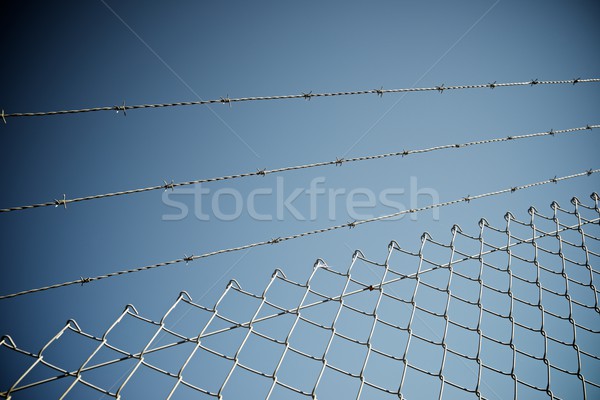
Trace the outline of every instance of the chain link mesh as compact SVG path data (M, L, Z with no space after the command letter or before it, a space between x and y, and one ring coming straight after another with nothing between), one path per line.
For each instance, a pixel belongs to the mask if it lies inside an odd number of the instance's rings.
M416 251L407 250L391 241L384 262L372 261L357 249L348 268L339 270L318 259L306 283L291 280L277 268L262 293L256 294L244 289L233 279L212 308L197 303L183 291L159 321L146 318L129 304L101 337L86 332L72 319L36 353L21 349L8 335L0 338L0 366L9 373L0 378L0 397L13 399L30 398L42 394L44 398L139 398L144 390L151 390L153 398L427 398L545 398L600 398L600 354L598 346L600 323L597 283L600 252L600 221L599 196L593 192L590 206L573 197L569 210L553 202L548 216L531 206L528 219L522 220L507 212L505 227L496 227L481 218L477 234L468 234L455 224L449 243L438 242L425 232Z

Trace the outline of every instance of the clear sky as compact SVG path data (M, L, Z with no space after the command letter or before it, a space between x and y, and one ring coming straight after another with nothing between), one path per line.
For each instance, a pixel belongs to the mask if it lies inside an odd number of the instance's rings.
M566 2L493 0L476 1L278 2L118 2L108 0L83 2L1 2L0 23L2 46L0 106L6 113L239 97L436 86L600 77L598 3L587 1ZM349 96L197 106L105 112L11 119L0 125L0 208L163 184L315 162L598 124L599 83L396 94ZM192 194L189 187L168 193L158 191L52 207L0 214L1 295L43 286L270 239L397 211L377 200L375 206L347 210L346 199L354 188L360 201L392 189L390 199L412 208L598 168L598 130L576 133L312 169L205 184L206 194ZM390 240L417 252L424 230L443 243L450 242L453 223L476 236L480 217L502 227L506 210L526 221L529 205L549 214L553 199L566 209L573 195L590 204L589 194L600 189L600 178L596 175L443 208L394 221L383 221L201 260L0 301L0 334L9 334L20 347L35 352L72 318L86 331L100 336L129 303L146 316L158 320L184 289L199 303L212 307L230 279L236 279L246 291L261 293L275 268L281 268L291 280L305 282L317 257L341 271L348 267L355 248L377 262L385 261ZM280 203L277 191L285 198L312 185L327 192L312 199L303 191L293 203L302 219ZM0 392L22 370L0 357ZM184 218L176 218L175 200L190 210ZM123 335L130 338L138 335L133 324ZM257 218L248 208L273 218ZM342 193L331 200L332 189Z

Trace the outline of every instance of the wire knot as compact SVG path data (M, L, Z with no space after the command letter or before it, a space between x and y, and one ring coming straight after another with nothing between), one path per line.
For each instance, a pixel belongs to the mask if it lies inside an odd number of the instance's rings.
M513 138L512 136L509 136L505 139L510 140L514 139Z
M554 130L552 129L547 133L550 135L554 136L555 134Z
M310 101L310 100L314 95L313 96L312 91L311 91L307 93L302 92L302 96L307 100Z
M470 195L467 195L467 196L463 198L463 202L464 201L468 203L472 200L471 199Z
M91 282L91 278L89 277L86 278L80 277L80 282L82 287L85 283L87 283Z
M579 77L580 78L573 79L573 85L574 85L579 82L581 78Z
M512 187L511 189L511 193L513 193L518 190L518 187Z
M587 170L589 171L586 171L587 176L589 176L593 174L595 172L591 169Z
M444 86L444 84L440 85L442 86L437 86L436 88L437 92L438 90L441 95L445 89L446 90L446 88Z
M356 227L357 223L357 221L353 221L351 222L350 222L347 224L350 230L351 229L352 229Z
M54 201L55 207L57 207L61 205L63 205L66 210L67 206L66 194L63 194L63 198L61 199L55 199Z
M407 150L403 150L401 154L402 154L402 158L403 157L409 154L409 151Z
M369 291L373 291L375 289L373 285L370 285L368 288Z
M594 128L588 124L586 125L586 129L591 130Z
M342 166L343 162L345 161L344 158L338 158L336 157L335 165L338 166Z
M262 168L264 169L258 169L257 171L257 175L266 176L267 172L266 173L266 168Z
M462 146L459 144L455 144L454 146L455 148L459 148Z
M538 84L539 84L539 80L538 79L534 79L530 81L530 85L532 86Z
M489 86L492 90L493 89L497 86L496 83L497 81L492 82L494 83L488 83L488 88Z
M554 178L553 178L549 180L553 183L557 183L558 182L557 177L555 174Z
M381 99L384 93L383 86L379 89L375 89L376 94L377 94Z
M282 241L283 240L279 237L277 238L272 239L267 243L272 244L276 244Z
M571 203L576 206L582 203L580 201L575 195L573 198L572 196Z
M172 179L170 183L167 183L164 179L163 182L164 183L163 187L165 191L169 189L170 188L173 192L174 188L174 183Z
M184 256L183 260L185 261L186 265L188 265L188 263L194 260L194 258L193 254L189 256L188 256L184 254Z
M462 228L457 224L454 224L451 229L451 231L453 234L457 232L462 232Z

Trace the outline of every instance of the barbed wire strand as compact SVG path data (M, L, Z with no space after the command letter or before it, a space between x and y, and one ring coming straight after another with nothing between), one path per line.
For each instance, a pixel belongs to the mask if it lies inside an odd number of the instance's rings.
M87 201L111 197L122 196L151 191L173 189L177 187L220 181L243 178L253 176L264 176L269 174L334 165L340 166L344 163L348 163L394 157L402 157L414 154L418 154L453 148L455 149L479 145L503 142L524 139L585 131L590 131L596 128L600 128L599 124L579 127L528 134L473 141L457 144L453 144L441 145L423 149L411 150L406 150L376 155L363 156L345 159L336 158L336 160L284 167L269 170L265 169L260 169L256 171L223 176L219 177L201 179L176 183L164 181L163 185L152 186L148 187L68 199L63 194L63 198L48 202L22 206L18 206L0 209L0 213L27 210L37 208L53 206L57 207L61 206L66 208L67 204L78 202Z
M388 93L401 93L414 92L437 91L441 93L450 90L473 89L509 87L566 84L587 83L600 82L600 78L596 78L582 79L578 78L567 80L549 80L543 81L536 79L524 82L494 83L449 86L439 85L440 86L418 88L380 89L335 92L319 93L314 93L310 92L291 95L260 96L236 98L222 97L218 99L178 102L149 104L127 105L123 102L121 105L76 109L55 111L39 112L3 113L3 120L6 121L6 118L44 116L93 112L102 111L124 111L137 109L173 107L184 106L215 104L220 103L229 105L238 102L297 99L304 99L309 100L315 97L327 97L357 95L375 94L379 96Z
M266 241L257 242L241 246L214 251L195 256L187 256L177 259L136 268L119 271L93 277L83 278L56 284L0 296L0 300L6 299L77 284L84 284L117 276L149 270L181 263L188 263L196 260L213 256L247 249L266 245L277 244L286 241L345 228L354 228L359 225L382 220L393 218L401 215L414 213L447 206L463 202L468 203L473 200L494 196L506 193L512 193L516 191L553 183L557 183L561 181L594 174L600 172L600 169L591 169L584 172L560 177L556 177L546 180L537 182L472 196L468 195L466 197L445 202L437 203L426 206L397 212L372 218L354 221L342 224L291 235L283 237L279 237Z

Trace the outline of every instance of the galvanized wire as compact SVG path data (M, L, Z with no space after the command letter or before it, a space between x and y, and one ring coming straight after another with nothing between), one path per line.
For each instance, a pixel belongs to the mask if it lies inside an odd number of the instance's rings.
M124 102L120 105L55 111L39 112L5 113L2 109L2 118L6 124L6 118L44 116L70 114L104 111L120 111L125 112L129 110L149 108L158 108L199 105L214 104L218 103L230 105L237 102L273 100L303 99L308 100L317 97L327 97L357 95L375 94L379 96L388 93L400 93L415 92L436 91L442 93L448 90L495 88L521 86L552 85L561 84L591 83L600 82L600 78L582 79L581 78L566 80L546 80L546 81L535 79L523 82L498 83L446 86L444 84L432 87L414 88L386 89L382 88L378 89L321 93L314 93L310 92L291 95L261 96L236 98L222 97L218 99L152 104L128 105Z
M194 255L136 268L123 270L93 277L81 277L75 280L22 291L10 294L0 296L0 300L26 295L72 285L83 284L127 274L145 271L167 266L183 263L188 263L197 260L221 254L229 253L256 247L267 245L273 245L286 241L346 228L352 229L359 225L393 218L406 214L410 214L460 203L468 203L471 201L487 197L516 192L516 191L558 182L579 177L589 176L600 171L600 169L591 169L584 172L560 177L556 177L546 180L513 187L477 195L469 195L465 197L445 202L435 203L430 205L366 219L354 221L328 227L276 238L235 247L208 252L200 255Z
M77 396L77 387L83 386L110 397L121 399L141 370L151 370L171 382L156 397L182 396L185 390L224 400L236 374L247 372L246 378L262 383L266 399L299 396L324 399L328 393L322 387L335 384L335 398L342 392L354 398L410 398L411 386L420 385L418 395L431 390L436 398L529 398L540 395L555 399L597 398L600 388L597 366L600 356L594 343L600 333L600 311L594 278L598 276L597 264L600 259L600 239L593 232L600 220L599 195L592 193L593 205L586 205L573 197L573 212L562 208L555 202L551 203L552 215L545 215L531 207L529 221L521 221L509 212L505 216L506 226L500 229L481 218L477 235L470 235L455 224L449 244L436 241L426 232L417 251L410 251L391 241L384 262L371 261L358 249L348 269L340 272L319 258L305 284L289 279L281 270L275 270L264 291L258 295L245 290L233 279L212 308L195 303L187 292L183 291L158 322L143 316L130 304L101 336L90 335L71 319L37 354L20 348L10 336L0 337L0 348L16 354L31 364L7 389L0 388L0 397L15 398L32 390L67 378L70 384L46 393L45 398ZM77 369L67 368L44 357L50 348L58 344L67 332L95 345ZM131 352L115 344L115 330L129 317L154 330L140 352ZM190 307L210 316L194 335L184 334L168 317L179 307ZM250 339L268 341L276 355L270 367L257 367L254 360L241 356L251 345ZM110 388L93 383L94 372L130 361L135 365ZM193 345L182 363L174 369L151 355L164 354L183 345ZM244 339L221 350L214 349L207 338L241 330ZM310 379L289 373L292 356L313 364L315 372ZM248 321L231 319L230 309L252 301L259 304ZM303 291L296 306L289 308L281 304L274 288ZM321 343L321 351L303 348L301 324L321 333L304 339ZM378 360L387 360L397 371L392 382L381 382L382 368ZM212 385L197 382L204 373L197 368L211 368ZM334 313L306 313L324 304L334 304ZM107 360L97 354L110 349L118 357ZM280 321L279 329L270 330L262 321ZM385 329L401 335L391 344L392 336L381 335ZM226 365L220 369L207 357L217 357ZM354 356L361 362L354 366L342 361ZM353 345L352 354L334 344ZM353 325L343 324L342 320L353 314ZM54 376L38 375L38 370L54 371ZM161 335L173 338L165 344L160 339ZM442 321L442 325L430 325L429 320ZM291 324L282 323L286 316L293 320ZM498 308L500 303L507 303L504 312ZM368 327L361 338L361 324ZM236 294L235 302L225 302ZM444 300L431 302L430 296ZM129 341L137 333L129 331ZM202 362L192 367L190 360ZM569 378L578 384L569 386ZM403 281L402 289L394 285Z
M66 208L68 204L111 197L121 196L158 190L173 190L178 187L220 181L243 178L253 176L264 176L268 174L280 173L289 171L327 166L331 165L338 166L347 163L395 157L401 157L447 149L455 149L479 145L503 142L540 137L546 137L560 134L590 131L600 126L596 124L559 130L553 130L530 134L514 135L498 138L480 140L454 144L441 145L423 149L409 150L349 158L338 158L334 160L272 169L260 169L256 171L223 176L219 177L201 179L183 182L165 182L161 185L81 197L69 199L64 194L62 199L56 199L52 201L30 205L18 206L0 209L0 213L27 210L37 208L53 206Z

